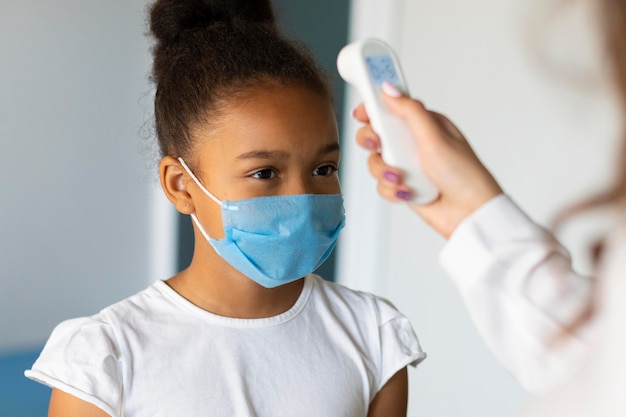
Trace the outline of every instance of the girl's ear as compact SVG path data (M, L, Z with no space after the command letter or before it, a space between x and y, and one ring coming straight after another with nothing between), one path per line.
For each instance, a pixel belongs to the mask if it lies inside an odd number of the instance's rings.
M191 214L195 212L192 198L187 189L187 184L189 180L185 171L178 160L170 156L165 156L161 161L159 166L160 184L166 196L179 212L183 214Z

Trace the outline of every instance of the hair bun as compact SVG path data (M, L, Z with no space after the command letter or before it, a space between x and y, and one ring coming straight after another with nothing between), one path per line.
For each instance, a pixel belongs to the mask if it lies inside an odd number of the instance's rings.
M150 30L158 41L168 43L178 40L180 34L186 31L211 26L217 23L233 23L237 22L257 24L264 24L275 31L275 20L270 1L266 0L157 0L150 8Z

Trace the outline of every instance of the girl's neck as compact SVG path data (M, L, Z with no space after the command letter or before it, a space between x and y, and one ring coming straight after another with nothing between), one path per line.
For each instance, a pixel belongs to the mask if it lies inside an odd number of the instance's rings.
M166 281L175 291L195 305L212 313L227 317L240 318L263 318L275 316L289 310L296 302L302 291L304 280L302 279L274 288L265 288L245 276L226 263L206 242L197 240L192 261L188 268Z

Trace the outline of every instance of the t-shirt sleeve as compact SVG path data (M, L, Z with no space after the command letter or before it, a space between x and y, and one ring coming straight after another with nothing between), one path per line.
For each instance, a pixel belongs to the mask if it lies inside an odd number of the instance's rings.
M401 313L388 301L382 298L374 297L374 305L377 316L380 341L380 378L377 390L380 390L389 380L393 376L400 370L409 365L415 366L425 359L426 355L422 350L418 339L409 320Z
M122 391L122 370L119 350L112 326L97 318L93 317L73 319L63 322L55 328L39 357L30 369L25 372L26 377L72 395L82 400L95 405L114 417L118 417L121 405Z

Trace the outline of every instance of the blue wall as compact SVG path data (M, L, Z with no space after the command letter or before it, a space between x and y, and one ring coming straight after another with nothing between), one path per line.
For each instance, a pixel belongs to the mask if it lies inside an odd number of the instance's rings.
M48 403L51 390L47 387L24 377L24 370L30 368L37 357L41 349L39 348L17 353L0 355L0 417L27 417L46 416Z

